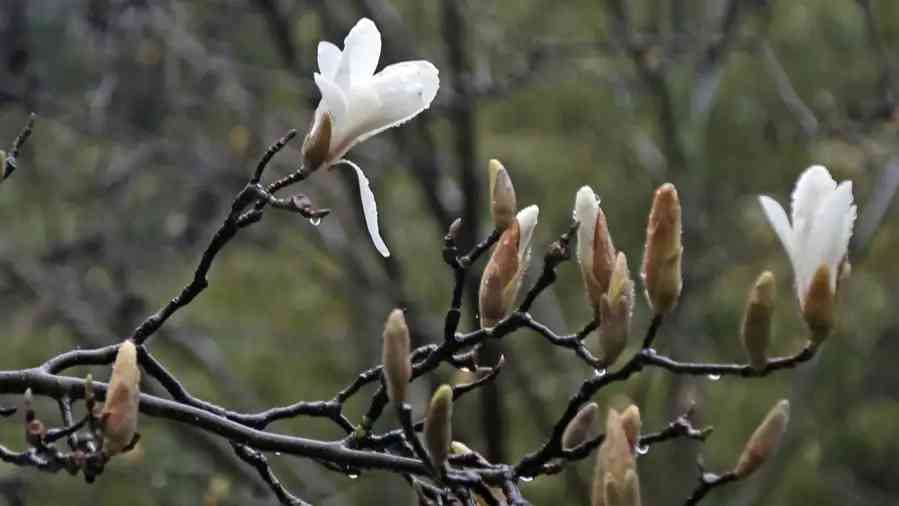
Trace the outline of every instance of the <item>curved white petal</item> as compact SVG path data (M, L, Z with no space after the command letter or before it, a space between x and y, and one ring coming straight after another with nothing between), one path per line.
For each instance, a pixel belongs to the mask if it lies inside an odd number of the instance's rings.
M397 126L411 119L429 107L436 95L439 85L438 70L429 62L421 60L404 62L387 66L371 80L371 90L380 99L379 109L364 111L357 143L388 129Z
M538 221L539 209L537 205L531 205L522 210L517 213L516 218L518 222L520 230L520 234L518 248L519 264L523 265L528 254L535 227Z
M759 201L765 213L766 217L783 245L789 257L793 260L794 255L793 232L785 211L781 205L771 197L764 195L760 195Z
M794 232L791 227L784 209L779 203L769 196L761 195L759 201L765 213L766 217L780 240L789 258L794 272L795 284L797 295L801 300L804 296L805 286L802 271L803 267L801 250L804 246L801 244L797 244Z
M594 249L594 241L596 222L599 206L599 198L589 186L584 186L577 191L574 212L574 218L579 224L577 231L577 258L582 267L589 272L592 272L593 257Z
M360 85L372 77L377 66L380 55L382 42L380 33L374 22L367 18L361 18L345 37L343 54L337 74L336 80L343 90L352 86Z
M823 264L829 266L830 278L830 287L832 291L836 291L836 282L839 272L839 266L846 254L856 213L856 209L853 204L852 185L850 181L845 181L838 186L836 190L828 194L815 215L805 262L804 274L806 282L810 282L811 277L817 268Z
M351 161L346 159L342 159L337 162L346 164L353 168L356 174L358 181L360 196L366 227L374 245L380 254L385 257L389 257L390 253L380 234L378 223L378 214L374 195L370 188L370 183L358 165Z
M342 53L340 49L334 44L326 41L323 41L318 44L317 52L317 56L319 71L323 76L331 80L334 80L341 59Z
M813 165L804 171L797 181L796 186L792 194L792 223L795 240L798 244L806 244L808 240L814 218L821 204L830 193L834 191L837 185L826 168L820 165Z
M322 99L317 109L316 113L328 111L331 115L332 123L335 127L346 121L348 105L346 96L342 90L331 80L321 74L317 73L314 76L315 82L322 96ZM333 139L334 135L332 132L332 147L334 144Z

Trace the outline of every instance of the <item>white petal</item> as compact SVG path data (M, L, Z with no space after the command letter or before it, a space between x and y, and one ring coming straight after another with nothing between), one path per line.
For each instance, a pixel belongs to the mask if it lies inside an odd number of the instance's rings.
M592 272L594 241L596 222L599 206L598 197L589 186L584 186L576 193L576 200L574 210L574 218L579 224L577 231L577 258L579 262L588 272Z
M428 107L436 94L439 85L438 70L426 60L389 65L365 85L353 86L348 95L348 115L342 123L335 122L335 131L332 135L332 150L331 159L340 158L353 146L385 130L398 125L412 118Z
M372 77L377 66L381 50L381 35L374 23L369 18L361 18L345 37L343 54L337 74L336 81L341 88L347 89L351 86L360 85Z
M792 259L794 255L793 233L785 211L781 205L771 197L764 195L760 195L759 201L765 213L766 217L783 245L788 255Z
M808 281L817 268L823 264L828 266L830 271L830 284L831 290L836 291L836 280L839 273L839 266L846 254L856 213L853 203L852 186L851 181L843 181L835 191L830 193L822 203L818 212L814 218L806 260Z
M335 78L342 54L340 49L335 44L325 41L319 43L317 52L319 71L323 76L331 80Z
M789 222L785 211L781 205L769 196L759 196L759 201L765 213L766 217L783 245L793 268L797 294L802 299L802 290L801 273L802 265L800 264L799 251L800 245L795 244L795 237Z
M321 74L317 73L314 76L315 82L322 96L322 99L316 112L323 112L327 111L331 114L333 127L338 127L341 123L346 121L348 104L347 103L347 97L335 83ZM332 132L332 146L334 143L333 141L334 135Z
M374 195L370 188L369 180L366 177L359 166L350 160L342 159L337 163L344 163L350 166L354 169L358 180L360 195L366 226L373 243L380 254L385 257L389 257L390 253L379 232L378 219L378 214Z
M517 213L516 218L520 227L519 248L518 247L519 262L523 264L529 250L535 227L538 221L539 209L537 205L531 205Z
M836 184L826 167L815 165L808 168L798 179L792 197L792 224L794 232L794 237L797 245L803 245L807 243L811 229L813 220L821 204L836 188Z

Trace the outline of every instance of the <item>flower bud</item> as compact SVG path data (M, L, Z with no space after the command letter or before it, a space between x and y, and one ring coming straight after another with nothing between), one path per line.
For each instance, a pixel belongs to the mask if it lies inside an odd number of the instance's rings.
M603 506L605 502L605 486L608 475L616 483L623 483L628 470L633 470L635 465L634 457L618 412L611 408L607 417L605 437L597 453L597 463L596 472L593 484L592 501L593 506Z
M655 314L660 315L668 313L676 306L682 289L681 263L683 248L681 240L681 208L676 188L670 183L666 183L656 190L652 207L648 222L642 272L647 299Z
M605 486L605 506L641 506L641 500L638 476L634 470L628 470L623 480L616 480L611 473L606 473Z
M383 341L382 356L384 376L389 398L398 405L405 403L407 387L412 376L412 369L410 357L410 337L402 309L395 309L390 314L387 320L383 334Z
M771 410L763 421L758 427L747 442L736 466L734 472L739 478L746 477L757 469L775 452L787 427L789 416L789 402L781 399Z
M317 114L310 130L305 137L301 150L303 165L306 171L311 172L319 169L328 158L332 133L332 118L330 112L324 112L321 114Z
M634 284L630 277L626 255L620 251L617 256L614 269L611 275L608 292L601 296L599 310L600 323L597 331L599 338L599 360L607 367L614 363L626 346L629 335L634 304Z
M615 264L616 252L609 232L606 218L602 209L599 205L599 198L588 185L577 191L574 214L579 224L577 234L577 257L581 268L581 272L589 298L594 310L598 310L602 295L608 291L611 277Z
M140 371L137 364L137 351L134 343L130 340L125 340L119 347L111 376L101 417L101 421L104 435L104 449L109 456L122 452L133 440L137 431L138 420Z
M641 432L642 422L639 407L632 404L621 413L621 423L631 449L636 448Z
M515 220L515 216L517 208L516 194L510 178L507 171L501 163L495 159L491 159L488 165L489 175L491 206L491 214L495 228L501 231L509 227Z
M751 367L757 370L763 370L767 364L767 350L770 338L772 316L774 308L775 280L773 273L766 271L759 276L751 290L744 317L741 334L741 339Z
M438 471L442 469L447 459L452 439L452 415L453 395L452 388L447 385L441 385L433 395L425 419L424 432L425 440L432 464Z
M572 449L584 443L590 439L595 431L596 422L599 412L599 407L595 402L591 402L581 408L567 426L562 437L562 447L565 449Z
M802 309L803 316L812 333L812 339L816 344L820 344L832 330L835 323L835 295L831 288L829 267L823 263L815 272L808 289Z
M523 276L529 261L530 243L537 221L539 210L536 206L530 206L518 213L511 225L503 231L482 276L479 292L479 308L481 324L484 328L491 328L506 316L517 298Z

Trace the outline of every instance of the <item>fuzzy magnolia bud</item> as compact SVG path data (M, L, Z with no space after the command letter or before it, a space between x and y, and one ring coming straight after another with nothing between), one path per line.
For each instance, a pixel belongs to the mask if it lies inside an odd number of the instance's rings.
M452 415L453 395L452 388L447 385L441 385L433 395L425 419L424 434L427 447L432 463L438 470L442 469L447 459L452 440Z
M383 345L382 352L383 370L389 398L398 405L402 404L406 399L407 387L412 375L412 369L410 357L410 337L402 309L395 309L390 314L387 320L383 334Z
M835 293L831 290L829 266L821 265L815 272L805 297L802 312L804 318L812 333L813 342L820 344L829 334L833 328L835 321Z
M605 499L605 485L608 480L607 475L615 483L624 483L625 477L629 470L634 470L635 464L634 457L618 412L611 408L607 417L605 438L597 453L597 463L592 492L592 506L606 506Z
M517 205L516 194L507 170L504 167L498 160L492 159L488 163L491 205L490 209L494 225L497 230L504 230L510 226L515 220L515 216L517 209Z
M596 422L599 415L599 407L595 402L591 402L581 408L567 426L562 437L562 447L565 449L572 449L584 443L592 437L595 430Z
M635 470L628 470L622 481L616 480L610 472L606 474L604 489L605 491L605 506L638 506L642 505L639 487L639 480Z
M676 306L682 289L681 263L683 248L681 240L681 206L676 188L670 183L666 183L656 190L652 207L648 222L642 272L647 298L655 314L659 315L668 313Z
M484 328L492 327L506 316L517 298L523 275L529 261L530 242L537 222L539 210L536 206L531 206L518 213L511 225L503 231L482 276L479 292L479 308L481 323Z
M775 280L774 275L769 271L765 271L759 276L751 290L742 325L741 339L751 367L757 370L764 369L767 364L767 350L770 338L772 316L774 308Z
M619 252L617 256L614 269L611 275L608 291L601 298L599 308L600 324L597 332L599 337L599 358L606 367L610 366L620 355L626 346L629 335L634 304L634 284L631 279L626 256L623 252Z
M609 230L605 215L599 204L599 198L589 186L584 186L578 192L576 196L574 215L579 224L577 234L577 257L581 268L581 272L589 299L594 309L598 311L601 302L601 298L609 289L611 276L615 265L616 253Z
M305 170L311 172L316 170L321 167L328 157L332 133L332 118L330 112L325 112L319 115L317 114L310 130L307 134L305 138L301 149L301 153Z
M633 449L636 448L640 435L642 426L642 422L639 408L635 405L632 404L621 413L621 424L627 438L629 446Z
M761 466L776 450L786 430L789 418L789 402L781 399L771 410L747 442L735 468L734 473L741 478L749 475Z
M109 456L120 453L132 443L137 431L139 400L140 393L139 389L140 373L137 363L137 351L134 343L130 340L126 340L119 347L110 380L105 402L101 416L102 425L104 436L104 449Z

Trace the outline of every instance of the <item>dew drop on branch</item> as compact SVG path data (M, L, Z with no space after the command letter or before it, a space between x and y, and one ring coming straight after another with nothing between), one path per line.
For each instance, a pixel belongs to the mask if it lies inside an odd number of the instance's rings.
M722 375L716 374L709 374L707 377L708 379L712 381L716 381L720 380L721 376Z
M531 476L521 476L520 478L522 482L528 483L533 481L534 478Z
M635 449L637 454L642 456L648 454L650 449L649 445L637 445Z
M322 217L313 217L309 219L309 223L314 226L316 226L316 227L320 225L322 221Z
M603 377L607 373L607 369L594 369L593 374L594 378L599 378Z
M354 480L358 478L360 476L357 474L349 474L347 475L349 479Z

